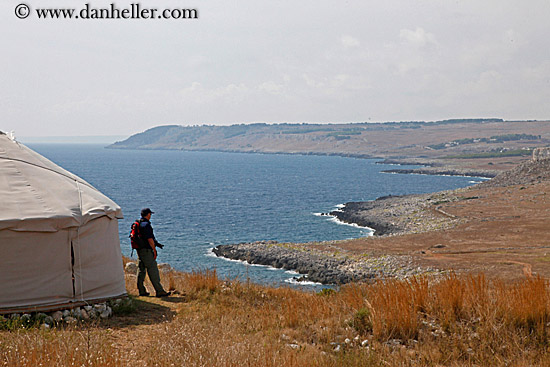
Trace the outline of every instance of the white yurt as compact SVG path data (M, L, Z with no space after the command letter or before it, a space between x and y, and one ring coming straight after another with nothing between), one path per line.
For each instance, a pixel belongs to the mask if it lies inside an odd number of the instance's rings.
M118 219L122 218L122 212L120 207L84 180L63 169L39 154L19 143L5 133L0 132L0 313L23 311L51 310L121 296L126 294L118 230Z

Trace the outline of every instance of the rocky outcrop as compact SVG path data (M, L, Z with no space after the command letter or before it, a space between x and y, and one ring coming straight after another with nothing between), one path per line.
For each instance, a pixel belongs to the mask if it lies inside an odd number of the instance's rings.
M548 159L550 159L550 148L546 147L544 148L538 148L533 151L532 157L532 161L537 162L542 161Z
M405 169L395 169L385 170L381 172L387 173L410 174L435 175L458 176L471 177L475 177L492 178L498 175L500 171L492 170L484 170L461 168L431 167L425 167L427 168Z
M384 210L396 205L396 201L403 197L393 196L379 198L375 201L361 202L349 202L345 204L343 208L328 213L335 217L340 221L349 224L355 224L364 227L368 227L373 229L375 235L379 235L394 234L403 231L403 228L393 221L393 215Z
M458 223L459 219L450 216L438 211L437 207L440 203L461 200L461 190L446 191L430 194L425 194L398 196L384 196L373 201L363 202L348 202L342 208L329 213L345 223L369 227L375 230L374 235L378 236L411 233L416 233L449 228Z
M491 180L480 184L487 187L502 187L516 185L523 185L546 181L550 181L550 148L538 148L533 151L532 159L508 171L503 172Z
M260 264L298 272L301 276L297 277L297 281L310 281L325 284L343 284L355 281L367 281L377 277L395 277L402 278L433 270L413 267L411 258L407 256L364 257L356 258L342 254L338 255L332 252L316 251L310 243L306 246L282 244L272 241L262 241L258 242L216 246L213 250L215 255L235 260L245 261L251 264Z

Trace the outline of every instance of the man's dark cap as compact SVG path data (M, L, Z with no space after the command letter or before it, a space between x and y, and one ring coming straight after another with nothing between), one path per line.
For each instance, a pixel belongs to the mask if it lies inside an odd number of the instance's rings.
M149 213L154 214L154 212L149 208L145 208L141 210L141 216L144 217L148 215Z

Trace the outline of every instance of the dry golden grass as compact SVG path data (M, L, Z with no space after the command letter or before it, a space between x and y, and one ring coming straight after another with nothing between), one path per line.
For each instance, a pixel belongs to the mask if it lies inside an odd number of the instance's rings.
M137 313L94 324L87 324L51 330L32 329L0 332L0 366L310 366L550 366L548 331L550 319L550 287L547 280L540 278L527 278L515 283L489 281L482 275L460 277L452 275L442 278L423 278L379 281L372 284L350 284L335 292L309 293L286 288L275 288L230 280L220 280L214 271L203 270L190 273L172 272L163 276L164 284L177 293L168 299L137 298ZM128 289L134 289L135 277L128 276Z

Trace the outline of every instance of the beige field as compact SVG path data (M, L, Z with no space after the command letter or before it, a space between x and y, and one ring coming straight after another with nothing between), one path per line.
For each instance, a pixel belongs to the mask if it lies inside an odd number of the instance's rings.
M516 280L526 275L537 274L546 278L550 277L550 209L550 182L497 188L473 187L461 193L467 200L439 204L432 207L454 216L464 222L454 228L446 230L379 238L370 238L339 242L337 246L352 253L366 253L375 255L388 253L412 255L418 264L461 273L484 272L488 277L506 280Z
M526 277L517 282L505 282L486 279L483 275L459 276L451 275L437 279L424 277L405 281L388 281L365 285L349 284L337 292L306 293L286 288L272 288L236 281L221 281L212 271L198 273L173 273L163 278L167 287L175 291L175 296L163 299L139 297L135 301L138 308L135 312L99 322L57 327L53 330L21 329L0 332L0 365L12 366L546 366L550 364L548 325L550 318L550 288L547 280L536 277ZM127 275L127 288L133 293L135 277Z

